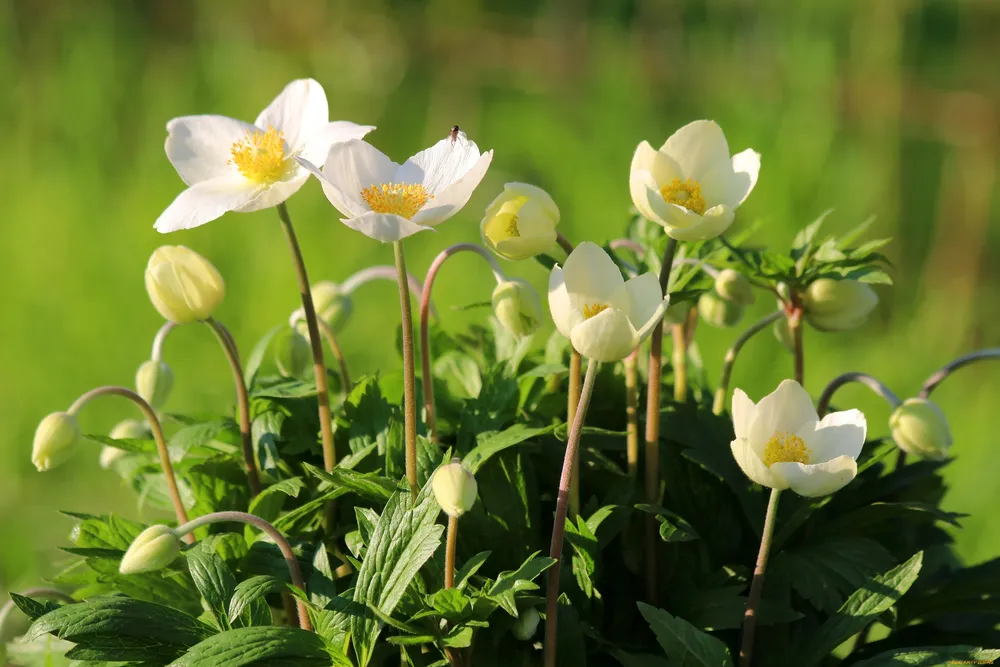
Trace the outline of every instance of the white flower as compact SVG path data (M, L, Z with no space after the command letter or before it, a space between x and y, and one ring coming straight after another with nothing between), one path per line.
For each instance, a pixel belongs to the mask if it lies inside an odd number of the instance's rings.
M567 259L562 270L557 264L552 270L549 283L549 309L559 333L571 340L573 347L583 355L600 362L620 360L629 355L650 333L662 316L669 301L662 293L657 277L650 273L643 274L626 282L617 266L607 253L594 243L584 242L576 247Z
M488 206L480 227L483 243L499 256L511 260L527 259L548 251L557 243L556 227L560 218L559 209L549 194L540 188L528 184L513 182L505 184L503 192Z
M217 219L229 211L249 212L277 206L294 194L308 178L308 172L292 159L299 156L314 162L321 161L335 142L361 138L375 128L346 121L329 122L328 101L320 84L311 78L291 82L258 117L253 124L218 115L187 116L173 119L167 125L166 154L182 179L190 187L179 195L155 223L155 229L163 233L193 228Z
M657 152L646 140L638 145L632 161L630 175L630 191L635 206L643 216L663 226L669 236L682 241L710 239L722 234L733 222L735 209L743 202L755 186L760 166L760 155L750 148L730 158L728 143L720 127L714 121L700 120L688 124L676 131Z
M492 150L481 155L476 143L468 140L464 132L454 130L449 136L410 158L400 166L365 141L354 140L336 144L331 148L321 171L307 159L298 158L299 162L317 176L329 201L344 217L342 223L378 241L394 242L439 224L459 211L466 203L484 176L493 156Z
M743 472L754 482L775 489L791 489L802 496L815 497L833 493L849 483L857 474L856 460L860 453L866 437L866 419L859 410L851 410L828 414L820 421L807 392L796 381L784 380L778 388L755 405L741 389L735 389L732 410L735 438L731 444L732 453Z

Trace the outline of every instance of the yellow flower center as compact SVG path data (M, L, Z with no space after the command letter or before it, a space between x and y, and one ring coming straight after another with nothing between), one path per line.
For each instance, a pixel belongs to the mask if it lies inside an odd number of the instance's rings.
M583 306L583 313L585 318L589 319L595 316L608 308L610 304L588 304Z
M660 192L666 202L676 204L700 215L704 213L706 205L701 193L700 185L697 180L689 179L682 181L676 178L672 182L662 187Z
M506 228L506 234L510 237L519 237L520 235L518 227L518 215L512 215L507 227Z
M390 183L372 185L362 190L361 196L373 212L394 214L410 220L432 197L421 184L400 184Z
M777 432L767 443L764 450L763 463L768 467L776 463L793 462L808 464L809 460L810 449L805 444L801 437L783 432Z
M247 131L245 137L234 143L231 148L232 159L230 163L236 165L243 176L252 181L259 183L274 183L282 179L294 165L286 158L283 133L270 126L266 132L258 131L253 132Z

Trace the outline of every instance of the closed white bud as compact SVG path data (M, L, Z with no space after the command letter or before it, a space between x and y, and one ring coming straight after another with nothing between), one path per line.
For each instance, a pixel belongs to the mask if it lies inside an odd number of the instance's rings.
M123 574L135 574L163 569L172 563L179 556L181 549L181 541L175 531L166 525L154 525L145 529L134 539L121 560L119 571Z
M148 360L139 367L136 376L136 392L155 410L160 409L165 403L173 387L173 373L165 362L157 360Z
M741 321L744 313L744 306L724 298L713 290L702 294L699 298L698 305L699 314L704 321L712 326L722 328L733 327Z
M540 621L540 614L534 607L530 607L519 614L512 627L512 633L517 640L524 641L529 641L535 634Z
M34 436L32 451L32 462L40 472L48 471L60 465L72 456L81 437L79 425L75 417L67 412L56 412L48 415L39 423Z
M116 439L148 439L151 435L149 429L143 422L133 419L125 419L117 424L109 433L109 437ZM111 468L115 462L128 453L128 451L105 444L101 451L99 460L101 468L106 469Z
M477 498L477 485L474 475L462 466L458 459L453 459L451 463L441 466L435 471L432 481L432 490L439 505L449 516L457 518L461 516L472 508Z
M504 327L513 335L519 337L532 334L538 329L544 316L544 311L540 297L535 289L525 281L517 279L511 279L499 283L494 290L492 296L492 304L497 318Z
M748 278L741 273L728 267L719 272L714 284L715 291L723 298L742 306L746 306L754 303L755 299L752 286Z
M810 284L803 296L806 320L815 328L821 331L838 331L851 329L861 326L878 303L877 293L867 284L854 280L836 280L822 277Z
M204 257L184 246L161 246L151 255L145 274L145 282L148 294L154 306L165 319L181 324L185 324L208 319L225 296L225 283L216 268Z
M300 378L305 374L312 362L311 347L309 341L295 329L289 328L279 333L274 343L274 359L280 373L285 377Z
M890 426L893 439L903 451L926 458L939 460L947 458L952 441L949 425L943 412L934 402L924 398L911 398L906 400L893 413L890 418Z

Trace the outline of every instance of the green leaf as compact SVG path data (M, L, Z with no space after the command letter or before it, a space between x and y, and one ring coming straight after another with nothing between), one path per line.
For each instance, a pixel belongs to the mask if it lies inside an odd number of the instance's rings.
M881 653L871 658L855 663L853 667L902 667L908 665L915 667L940 667L946 665L971 664L991 664L1000 658L1000 649L986 649L969 646L948 646L944 647L928 647L895 649Z
M471 606L471 600L466 594L456 588L442 589L427 597L427 603L444 618L451 622L460 621L469 610Z
M270 522L279 516L286 498L297 498L301 490L306 486L300 477L292 477L280 481L266 488L252 500L248 512Z
M255 388L251 393L251 397L256 398L265 398L288 399L311 397L317 395L317 390L315 382L307 382L291 379L264 387Z
M224 561L210 547L201 544L186 552L185 556L191 576L221 631L231 630L227 609L236 586L236 578Z
M149 454L156 453L157 449L155 441L151 439L115 438L100 434L84 434L83 438L94 442L126 451L132 453L144 453Z
M61 607L63 605L51 600L38 600L15 593L10 593L11 599L18 609L27 616L29 620L33 621L42 616ZM0 616L0 621L4 620L5 617ZM4 641L1 636L0 641Z
M638 602L640 612L649 624L672 666L679 667L732 667L732 661L728 648L721 640L699 630L684 620L673 616L666 611Z
M247 387L253 387L260 368L272 340L278 333L287 327L286 323L274 327L264 334L251 351L244 366L244 380Z
M848 513L842 515L824 527L824 531L832 535L864 532L867 528L885 528L884 524L893 519L901 518L913 522L928 521L926 522L942 521L956 527L961 527L958 520L968 515L946 511L932 504L919 502L874 502Z
M518 423L500 432L483 434L477 437L477 445L463 458L463 466L474 474L493 456L506 449L517 445L530 439L549 433L554 430L554 426L540 427L531 427Z
M243 615L254 601L261 599L270 594L284 591L286 587L284 582L276 577L265 575L255 575L237 584L229 601L228 618L230 624L235 624Z
M386 502L399 487L398 483L374 473L367 474L336 468L332 472L327 472L308 463L303 464L305 471L336 488L341 488L356 493L367 500L378 502Z
M350 662L346 658L329 649L323 639L315 633L292 627L266 626L236 629L213 636L193 647L181 657L171 663L169 667L243 667L247 665L285 665L299 667L326 667L337 665L349 666Z
M469 580L482 566L490 555L491 551L484 551L478 553L465 562L461 568L456 572L455 579L455 588L461 590L467 585Z

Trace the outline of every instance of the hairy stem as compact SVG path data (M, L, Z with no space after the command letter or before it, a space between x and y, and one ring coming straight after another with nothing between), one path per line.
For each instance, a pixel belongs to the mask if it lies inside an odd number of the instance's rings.
M446 548L445 573L444 587L447 589L454 588L455 582L455 571L457 546L458 518L450 515L447 529Z
M761 598L765 574L778 506L780 490L772 488L767 508L761 541L744 617L742 640L740 652L740 667L749 667L751 663L754 637L757 619L757 609Z
M737 357L742 348L750 339L782 316L783 312L779 310L766 316L746 329L734 342L725 355L720 381L714 398L713 409L713 414L721 415L724 409L725 400L728 394L732 371Z
M405 462L406 474L414 500L420 491L417 478L416 449L416 423L417 417L416 402L412 313L404 254L401 240L393 243L400 301L402 330L402 344L404 383L404 424Z
M887 402L893 411L903 403L895 393L875 377L865 373L857 372L848 372L837 377L825 387L817 403L817 414L821 419L828 411L833 395L840 387L852 382L857 382L868 387Z
M673 340L672 357L672 361L674 377L674 401L681 403L685 402L687 398L687 338L685 334L685 328L683 324L672 325L672 336Z
M804 385L804 355L802 311L801 307L795 306L787 315L789 329L793 342L794 367L795 379L800 385Z
M325 320L318 318L318 323L321 331L336 359L338 363L339 371L345 394L349 394L352 387L352 383L345 355L333 330Z
M178 324L172 321L167 320L156 333L152 346L151 359L155 361L162 361L163 347L169 334Z
M919 396L922 398L928 398L933 390L953 372L965 366L979 361L991 359L1000 359L1000 348L993 348L980 350L960 357L952 361L933 374L924 382Z
M630 478L634 479L638 476L639 454L639 434L638 411L639 395L637 361L638 349L632 352L624 361L626 400L626 448L628 473Z
M567 394L567 423L573 424L580 400L582 381L582 355L573 348L571 343L568 387ZM569 496L569 515L574 518L579 512L580 506L580 460L579 451L577 451L572 461Z

